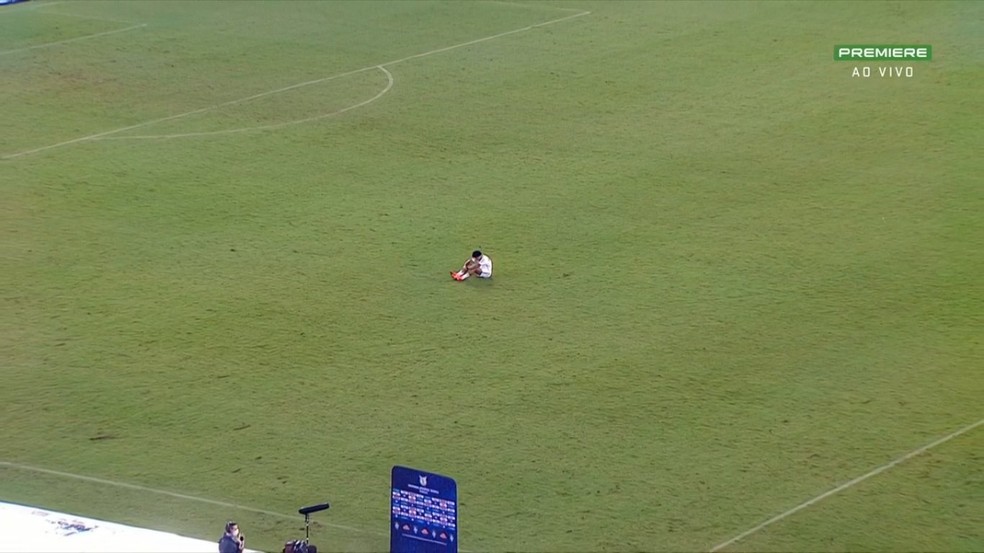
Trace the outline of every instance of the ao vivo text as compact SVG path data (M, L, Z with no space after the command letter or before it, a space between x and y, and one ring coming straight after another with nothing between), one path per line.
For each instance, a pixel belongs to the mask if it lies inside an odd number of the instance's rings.
M872 76L882 78L910 78L914 76L914 71L912 66L896 67L878 67L874 68L866 66L857 66L853 68L851 76L856 77L867 78Z

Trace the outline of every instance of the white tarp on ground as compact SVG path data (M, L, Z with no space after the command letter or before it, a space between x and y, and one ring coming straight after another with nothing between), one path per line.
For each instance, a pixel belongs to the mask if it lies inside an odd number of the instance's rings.
M0 552L7 553L218 553L218 534L214 541L189 538L163 532L143 529L30 507L0 502Z

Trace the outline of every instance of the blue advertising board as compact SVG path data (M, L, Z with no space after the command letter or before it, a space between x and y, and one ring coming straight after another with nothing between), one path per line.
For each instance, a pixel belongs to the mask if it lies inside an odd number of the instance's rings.
M401 466L393 466L391 478L391 532L390 553L458 553L457 499L457 486L455 480L449 477Z

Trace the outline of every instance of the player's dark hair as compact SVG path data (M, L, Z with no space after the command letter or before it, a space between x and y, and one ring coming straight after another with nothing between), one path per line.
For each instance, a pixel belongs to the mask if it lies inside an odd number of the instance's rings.
M480 250L476 250L472 252L472 257L480 257L483 255L481 251Z

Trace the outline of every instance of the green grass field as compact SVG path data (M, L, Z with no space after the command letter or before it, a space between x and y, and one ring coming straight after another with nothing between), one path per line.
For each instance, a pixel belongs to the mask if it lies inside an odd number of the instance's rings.
M303 536L297 507L330 500L330 513L315 515L312 540L323 551L387 551L390 469L397 463L449 475L459 481L461 547L472 552L705 551L801 503L981 419L984 393L984 233L983 224L984 2L886 2L122 2L68 2L0 7L0 463L0 499L215 540L228 518L239 520L253 547L278 552L286 539ZM979 427L729 545L728 551L984 551L984 428ZM932 62L870 64L872 68L913 65L913 78L851 78L852 63L832 61L833 46L846 43L931 43ZM493 281L455 283L447 275L477 246L496 260ZM20 468L11 463L168 491L271 512L262 513Z

